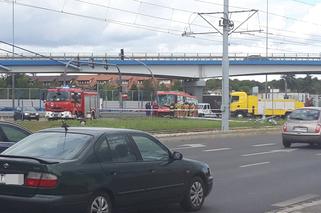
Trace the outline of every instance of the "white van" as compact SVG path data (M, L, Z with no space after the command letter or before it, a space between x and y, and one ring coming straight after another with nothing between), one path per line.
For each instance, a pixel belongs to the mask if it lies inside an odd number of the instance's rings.
M216 114L212 112L211 108L209 103L198 103L198 116L201 117L212 117Z

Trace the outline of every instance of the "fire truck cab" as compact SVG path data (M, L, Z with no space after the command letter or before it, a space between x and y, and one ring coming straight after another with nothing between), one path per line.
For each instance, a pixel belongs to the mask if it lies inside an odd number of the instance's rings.
M62 87L64 88L56 88L48 89L47 93L47 97L45 101L45 117L48 119L66 119L87 118L96 118L97 100L97 92L93 92L85 91L79 88L68 88Z

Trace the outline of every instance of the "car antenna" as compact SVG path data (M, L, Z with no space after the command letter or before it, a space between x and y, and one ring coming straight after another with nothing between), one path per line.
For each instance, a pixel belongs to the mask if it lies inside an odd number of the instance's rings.
M62 122L62 126L61 127L65 129L65 136L66 136L68 129L69 125L63 120Z
M65 129L65 136L63 146L63 152L65 149L66 138L67 134L69 125L65 122L65 120L62 121L62 126L61 127Z

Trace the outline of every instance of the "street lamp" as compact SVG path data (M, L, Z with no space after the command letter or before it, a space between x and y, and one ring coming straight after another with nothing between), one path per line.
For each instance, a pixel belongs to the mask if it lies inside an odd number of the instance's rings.
M66 84L66 79L67 71L68 67L72 67L79 70L80 68L80 64L79 57L74 57L65 64L64 73L63 85L65 88ZM77 61L79 64L79 66L76 66L72 64L71 63L75 61L76 58L77 60Z
M154 91L153 92L153 96L155 95L155 91L159 90L158 89L158 85L157 80L156 80L152 71L148 65L143 62L132 57L131 57L124 55L124 51L122 48L120 54L121 60L124 60L126 58L134 61L142 65L148 70L151 75L153 84L153 90L156 90Z

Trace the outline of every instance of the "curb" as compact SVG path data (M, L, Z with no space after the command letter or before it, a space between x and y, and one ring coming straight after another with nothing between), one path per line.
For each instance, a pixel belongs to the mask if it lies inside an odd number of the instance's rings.
M276 127L264 127L266 128L252 129L245 128L243 129L237 129L231 130L227 132L223 132L220 130L207 131L199 132L195 132L179 133L159 134L154 134L152 135L158 138L180 137L189 136L198 136L203 135L201 136L212 135L220 136L229 135L241 134L244 135L253 135L257 134L266 133L281 132L280 127L274 128Z

